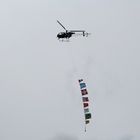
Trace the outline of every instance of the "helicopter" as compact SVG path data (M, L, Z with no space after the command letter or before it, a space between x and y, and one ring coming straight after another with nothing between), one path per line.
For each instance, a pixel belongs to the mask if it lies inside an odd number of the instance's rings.
M61 32L57 34L57 37L59 41L59 39L62 39L63 42L63 39L67 39L67 40L72 37L75 34L80 35L76 33L82 33L83 36L83 38L85 35L86 37L89 35L89 33L85 32L85 30L68 30L57 20L58 24L65 30L65 32ZM80 34L81 35L81 34Z

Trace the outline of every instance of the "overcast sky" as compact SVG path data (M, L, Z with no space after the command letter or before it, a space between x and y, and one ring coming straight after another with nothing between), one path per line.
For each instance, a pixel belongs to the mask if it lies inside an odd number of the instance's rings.
M60 0L26 0L22 1L16 0L6 0L0 2L0 140L140 140L140 113L139 109L140 105L140 42L139 36L140 32L140 0ZM84 120L83 109L78 81L79 78L83 78L87 84L90 102L90 110L92 114L92 118L91 122L87 127L87 133L84 132ZM59 42L56 37L57 33L65 30L55 21L58 20L68 29L76 29L85 30L91 34L88 38L80 36L71 38L69 42Z

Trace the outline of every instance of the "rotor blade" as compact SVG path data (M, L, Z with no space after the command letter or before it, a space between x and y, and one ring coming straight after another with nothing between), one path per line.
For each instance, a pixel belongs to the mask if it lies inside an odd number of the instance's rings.
M69 30L69 32L86 32L83 30Z
M58 23L67 31L65 27L57 20Z

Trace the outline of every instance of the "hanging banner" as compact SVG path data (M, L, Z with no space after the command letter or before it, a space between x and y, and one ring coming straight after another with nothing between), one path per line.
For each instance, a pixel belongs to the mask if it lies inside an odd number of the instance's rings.
M91 113L89 111L89 103L88 92L86 88L86 83L84 83L83 79L79 79L78 81L79 81L80 88L82 96L83 107L84 109L85 123L85 133L86 131L86 125L90 123L90 121L89 121L91 118Z

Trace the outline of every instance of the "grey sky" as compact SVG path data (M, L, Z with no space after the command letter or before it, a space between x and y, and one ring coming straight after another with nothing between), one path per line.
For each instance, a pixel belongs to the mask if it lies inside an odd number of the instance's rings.
M140 140L140 115L139 108L140 104L139 100L140 85L140 64L139 60L140 44L139 38L140 28L140 11L139 7L140 3L138 0L75 0L68 1L66 0L26 0L22 1L14 0L6 0L0 3L0 140L61 140L65 139L72 140ZM88 87L90 102L90 108L93 117L91 122L87 128L87 133L84 132L83 111L79 87L77 80L81 78L85 79ZM83 29L92 34L87 38L79 37L71 38L69 42L59 42L56 37L57 33L63 31L63 28L57 24L56 20L60 20L67 29Z

